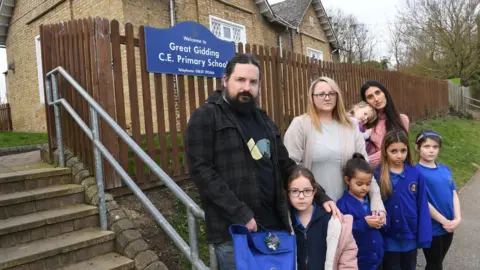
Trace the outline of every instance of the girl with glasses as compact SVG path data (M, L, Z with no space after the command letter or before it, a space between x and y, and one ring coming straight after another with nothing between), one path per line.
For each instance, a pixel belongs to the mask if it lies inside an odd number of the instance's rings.
M291 220L296 235L297 247L297 269L306 269L310 270L327 269L357 269L357 246L352 234L352 216L348 215L344 215L342 219L332 217L330 213L326 212L323 207L318 207L313 200L319 187L311 171L303 167L298 167L291 175L288 181L288 196L291 207Z

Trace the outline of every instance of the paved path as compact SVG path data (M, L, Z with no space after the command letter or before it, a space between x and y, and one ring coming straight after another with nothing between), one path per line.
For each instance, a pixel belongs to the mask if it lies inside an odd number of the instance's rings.
M444 270L480 270L480 171L473 178L460 192L460 197L462 212L462 222L460 226L455 232L453 242L451 247L444 262ZM418 269L424 269L425 263L423 256L423 252L419 249Z
M41 168L51 166L42 162L40 154L40 151L35 151L31 152L4 156L0 156L0 174L3 173L13 172L17 171L33 169Z

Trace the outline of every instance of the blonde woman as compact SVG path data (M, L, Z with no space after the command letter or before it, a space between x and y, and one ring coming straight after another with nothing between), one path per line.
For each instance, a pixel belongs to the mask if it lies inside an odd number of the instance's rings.
M306 113L293 119L284 137L284 143L292 160L312 171L318 184L324 188L327 195L336 202L343 194L346 187L343 178L343 168L352 155L357 152L367 157L364 138L356 128L347 114L339 87L331 78L321 77L312 82L308 92L308 107ZM385 210L382 200L379 187L376 181L372 181L370 192L370 206L373 213L381 215L383 221L385 217Z

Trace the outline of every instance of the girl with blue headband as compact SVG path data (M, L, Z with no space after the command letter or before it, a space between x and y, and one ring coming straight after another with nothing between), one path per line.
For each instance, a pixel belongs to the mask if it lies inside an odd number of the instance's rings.
M429 209L432 221L432 243L430 248L424 248L423 251L427 261L426 270L439 270L443 269L442 264L453 238L453 233L459 225L461 221L461 212L459 199L456 190L456 186L449 168L445 165L435 162L442 145L442 137L436 132L432 130L423 130L416 136L415 145L415 149L419 156L419 160L416 167L425 180L428 192Z

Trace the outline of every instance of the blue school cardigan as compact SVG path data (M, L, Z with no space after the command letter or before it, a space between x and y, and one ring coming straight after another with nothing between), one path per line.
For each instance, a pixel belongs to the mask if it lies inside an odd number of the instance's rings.
M374 228L370 228L364 217L372 214L366 212L359 200L354 197L346 190L344 194L337 202L337 208L344 214L348 214L352 215L354 220L353 225L353 234L358 247L358 264L359 270L368 270L377 269L381 262L385 251L384 242L380 231Z
M404 239L413 239L417 241L417 247L422 248L429 248L432 240L432 226L428 203L427 192L424 179L415 167L405 163L404 173L406 178L400 180L392 189L392 195L387 198L384 203L389 222L388 227L384 229L384 237L401 240ZM380 178L381 166L375 170L374 175L380 186Z

